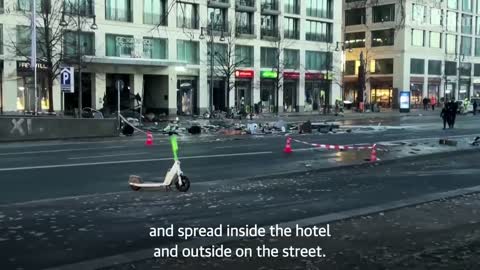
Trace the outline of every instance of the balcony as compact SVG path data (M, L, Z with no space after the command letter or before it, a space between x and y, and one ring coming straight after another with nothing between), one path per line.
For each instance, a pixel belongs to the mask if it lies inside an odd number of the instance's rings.
M263 39L270 40L274 41L279 39L280 35L279 34L278 28L261 28L261 38Z
M230 0L208 0L207 3L208 7L217 8L230 8Z
M236 37L252 39L256 38L255 29L255 25L251 24L247 25L236 25L236 32L235 30Z
M285 30L284 33L284 38L286 39L290 39L299 40L300 38L300 33L297 29L296 31L294 30Z
M250 12L256 12L257 9L255 4L255 0L236 0L236 9L237 11Z
M261 7L261 13L267 15L278 15L281 13L279 9L278 1L274 0L270 0L262 2Z

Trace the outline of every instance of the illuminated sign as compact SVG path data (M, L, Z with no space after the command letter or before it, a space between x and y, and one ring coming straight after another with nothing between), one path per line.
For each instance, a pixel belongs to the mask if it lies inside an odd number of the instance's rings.
M321 73L305 73L305 79L308 80L320 80L324 79L324 75Z
M250 79L254 77L254 71L252 70L236 70L235 73L235 77L238 78L250 78Z
M283 75L285 79L293 79L293 80L301 78L300 77L300 73L298 72L284 72Z
M399 102L400 104L400 111L403 112L409 112L410 108L410 92L408 91L401 91L400 94Z
M277 72L275 71L262 71L261 74L261 78L263 78L276 79L277 77Z

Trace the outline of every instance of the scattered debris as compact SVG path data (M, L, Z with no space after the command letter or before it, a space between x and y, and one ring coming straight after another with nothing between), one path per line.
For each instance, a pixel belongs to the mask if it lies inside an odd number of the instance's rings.
M195 135L196 134L201 134L201 127L196 125L193 126L188 129L188 133Z

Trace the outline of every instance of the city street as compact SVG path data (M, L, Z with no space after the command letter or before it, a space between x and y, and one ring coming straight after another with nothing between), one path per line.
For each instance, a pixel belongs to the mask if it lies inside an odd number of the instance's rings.
M282 153L286 137L282 135L201 137L196 139L192 136L178 139L183 172L192 180L191 190L185 194L161 191L147 192L132 192L127 183L129 175L136 174L149 181L161 181L172 162L172 151L167 137L156 136L154 147L145 147L143 136L90 140L35 142L0 144L0 178L4 187L0 190L0 250L3 258L0 269L42 269L73 264L130 252L142 251L173 243L171 239L149 239L147 227L172 224L193 226L257 224L261 226L294 221L338 212L379 205L430 194L478 186L478 151L449 153L456 148L440 148L438 138L473 138L480 134L480 117L460 116L455 130L442 130L439 116L435 113L426 116L410 117L393 116L380 119L338 120L339 125L352 128L352 133L330 134L292 135L296 139L313 143L350 145L355 144L368 145L379 144L378 157L382 160L399 160L375 166L366 162L370 157L370 151L338 152L312 149L306 145L293 143L293 154ZM446 153L428 156L437 148Z

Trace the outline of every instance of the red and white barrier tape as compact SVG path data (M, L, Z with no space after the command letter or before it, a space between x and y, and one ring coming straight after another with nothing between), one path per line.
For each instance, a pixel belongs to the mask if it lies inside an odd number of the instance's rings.
M338 150L336 151L343 150L370 150L376 148L376 145L365 146L347 145L341 145L323 144L319 144L311 143L294 139L291 140L293 141L314 147L321 148L331 150Z

